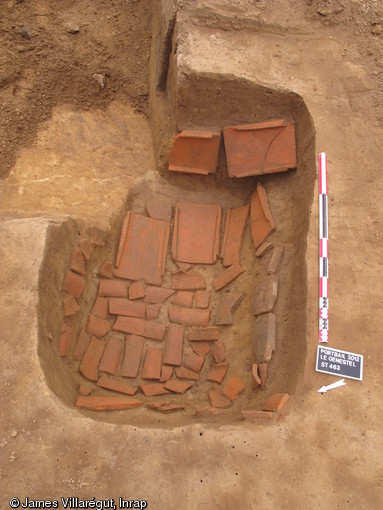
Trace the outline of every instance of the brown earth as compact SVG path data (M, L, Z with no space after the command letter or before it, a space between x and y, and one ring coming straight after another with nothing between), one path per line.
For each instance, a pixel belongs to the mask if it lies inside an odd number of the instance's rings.
M10 497L43 499L73 496L85 498L147 498L149 508L329 508L380 509L383 504L380 424L382 420L380 341L378 335L383 326L380 310L382 191L381 169L383 104L382 97L383 4L377 1L215 0L144 1L45 2L8 0L1 5L0 149L1 294L2 367L0 378L2 405L0 448L1 507L7 508ZM277 316L287 318L280 328L267 388L251 401L257 409L273 391L287 391L293 395L280 415L269 423L237 422L235 411L224 419L158 417L156 412L81 414L73 408L73 371L59 360L53 343L61 320L60 285L76 237L91 223L108 230L108 242L91 264L85 309L94 297L97 265L115 253L121 219L127 209L144 212L146 199L159 196L217 202L227 207L247 202L255 181L233 184L225 177L226 163L221 149L218 175L200 179L166 174L167 151L175 130L191 127L213 128L281 115L298 121L298 170L287 175L263 177L278 228L271 239L287 248L288 255L277 304ZM330 236L330 346L365 354L364 382L347 380L347 386L321 396L316 389L337 379L313 371L317 341L317 187L316 152L325 150L329 156ZM240 308L236 336L242 338L234 366L251 369L251 350L243 338L251 332L247 317ZM263 265L255 266L249 231L244 241L244 261L251 278L243 285L248 299ZM92 74L104 75L103 89ZM234 335L226 339L231 349L236 347Z

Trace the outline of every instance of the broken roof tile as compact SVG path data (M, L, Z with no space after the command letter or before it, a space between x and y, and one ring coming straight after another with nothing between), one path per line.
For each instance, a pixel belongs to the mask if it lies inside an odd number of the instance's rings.
M159 200L151 200L146 203L146 208L148 213L151 218L170 222L172 215L173 206L172 206L171 202L164 199Z
M125 351L120 370L120 377L126 377L135 378L138 374L142 353L144 345L144 340L142 337L135 335L127 335L125 341Z
M85 281L84 277L78 274L71 271L68 271L66 275L62 286L63 290L73 295L77 298L81 296L84 290L85 286Z
M278 292L278 276L273 274L263 278L256 284L254 293L252 299L252 311L254 315L258 315L272 311L277 298Z
M165 389L164 384L158 383L150 383L148 384L142 384L141 383L140 388L142 392L145 396L154 396L168 394L171 392L169 390Z
M110 314L127 316L145 318L146 307L144 303L140 302L131 301L125 298L114 298L110 297L109 300L109 312Z
M148 348L146 352L142 369L141 374L141 379L150 379L159 380L161 375L162 353L160 350L152 348Z
M219 341L215 342L211 350L211 353L215 362L215 363L219 363L223 362L226 358L226 351L225 346L222 340L217 340Z
M232 401L236 400L240 394L244 391L245 387L244 383L240 378L236 377L230 377L225 384L223 388L222 393L226 396Z
M277 270L282 259L283 254L284 252L284 248L282 247L278 247L273 250L273 251L272 255L271 255L268 267L268 274L272 274L276 273Z
M206 290L197 290L195 293L195 304L197 308L208 308L210 304L210 291Z
M79 310L80 308L74 296L70 295L65 298L64 299L64 312L65 316L70 317L74 316Z
M211 365L210 371L207 378L208 381L215 382L221 384L227 372L228 367L228 363L221 363L219 364L215 364Z
M265 241L258 247L256 251L256 255L257 257L261 257L267 253L273 248L273 244L266 241Z
M112 397L102 396L94 396L90 395L88 396L79 396L76 401L76 406L85 408L90 410L97 411L108 411L130 409L140 406L142 402L136 399L123 396L116 396Z
M159 382L165 383L166 382L172 377L173 372L173 368L174 367L170 366L163 365L161 369L161 378L160 376Z
M165 342L163 358L163 363L170 365L178 366L182 364L183 349L184 333L184 329L180 326L172 324L168 328L168 333L167 338Z
M99 369L100 371L108 373L112 375L116 375L119 367L122 351L122 341L116 338L111 338L106 345L103 355L100 362Z
M262 409L264 411L272 412L279 411L280 411L285 404L289 398L289 394L285 393L277 393L270 396L265 403Z
M144 302L146 303L161 304L172 295L175 291L171 289L151 286L150 286L146 288L145 293Z
M200 380L199 379L199 374L194 371L189 369L184 366L180 366L175 369L176 375L177 378L182 379L186 379L196 381Z
M113 266L111 262L110 261L106 261L101 267L99 272L100 276L107 278L112 278L113 276Z
M74 352L74 359L78 361L81 361L89 345L90 339L85 330L86 329L82 329L79 335L76 346Z
M204 130L205 131L191 130L183 130L174 137L173 146L169 156L169 171L208 175L206 174L216 172L217 166L220 141L220 133Z
M190 330L187 336L189 342L210 341L214 341L218 340L221 328L214 326L209 327L198 327Z
M100 338L106 335L110 329L111 326L110 323L107 319L103 319L94 315L91 313L89 316L87 326L87 331L93 335Z
M129 294L128 296L130 300L134 300L136 299L143 298L145 295L145 287L143 283L141 282L133 282L129 287L129 291L128 289Z
M275 226L271 213L266 192L259 182L256 189L251 196L251 228L254 245L256 250L261 245L270 233L274 230Z
M137 386L132 386L128 383L124 381L118 380L108 376L102 375L97 382L97 385L105 389L132 396L136 394L137 390Z
M226 269L218 275L213 279L213 287L216 292L221 289L230 283L236 278L243 272L241 265L236 261L234 264Z
M231 265L236 262L240 262L240 256L244 231L248 221L250 205L248 204L240 207L228 209L226 217L224 235L221 250L221 256L223 259L223 265L226 267Z
M189 308L178 307L171 305L168 308L169 321L186 326L207 326L209 321L210 314L210 310Z
M104 319L107 317L108 313L108 298L100 297L96 297L96 299L91 310L91 314Z
M269 362L271 358L272 354L275 349L276 335L276 316L272 313L268 313L256 317L255 321L253 337L253 346L256 357L256 362L258 363Z
M160 311L161 305L162 304L147 304L143 306L146 306L146 317L148 320L152 320L157 319Z
M192 307L193 299L193 292L187 291L178 291L172 301L173 304L179 306L188 307Z
M72 255L70 265L70 269L76 273L80 274L81 275L85 275L85 264L84 257L82 253L78 247L75 247L72 253Z
M185 393L188 389L192 387L193 383L188 382L186 381L182 381L174 379L170 379L165 383L164 387L172 392L177 393Z
M192 342L191 345L193 351L200 356L204 356L209 353L212 347L210 343L208 342L201 341L199 342Z
M231 400L224 395L223 395L221 390L219 389L217 390L210 390L209 393L209 399L212 407L218 408L225 409L231 406L232 404Z
M177 272L179 273L173 274L171 284L171 288L177 290L188 290L205 289L206 285L205 280L203 276L197 273L191 273Z
M234 321L233 316L234 312L237 308L241 302L243 298L243 294L239 292L233 291L226 293L222 294L219 299L218 309L216 319L216 324L221 325L231 325Z
M164 324L144 320L144 319L132 317L117 316L117 319L112 328L115 331L119 331L134 335L136 335L155 340L163 340L165 333L166 329L166 325Z
M102 356L104 349L105 343L93 336L82 360L79 369L81 374L86 378L93 381L97 381L98 377L98 366Z
M127 283L123 281L117 280L101 279L99 283L98 295L102 297L122 297L127 298Z
M186 368L198 373L200 372L203 366L204 362L204 357L197 354L193 352L194 353L189 353L186 357L183 364L185 368Z

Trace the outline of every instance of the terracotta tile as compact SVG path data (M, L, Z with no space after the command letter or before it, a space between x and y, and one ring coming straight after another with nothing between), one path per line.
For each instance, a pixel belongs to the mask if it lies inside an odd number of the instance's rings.
M124 381L118 380L108 376L103 375L98 379L97 385L105 389L132 396L136 394L137 390L137 387L133 386L128 383Z
M99 271L100 276L107 278L112 278L113 276L113 266L111 262L108 261L104 263L100 269L100 273Z
M82 360L84 355L88 348L90 340L90 338L87 334L85 330L86 329L82 329L79 335L76 346L74 352L74 359L78 361Z
M225 346L222 340L217 340L212 347L211 352L212 355L215 362L215 363L219 363L223 362L226 358L226 351Z
M195 273L189 273L179 272L172 276L171 288L178 290L188 290L205 289L206 285L205 281L202 275Z
M92 314L90 314L88 320L87 327L87 331L91 334L99 338L100 338L106 335L110 329L111 325L109 321L107 319L103 319L96 316Z
M161 285L165 267L167 250L169 238L169 223L164 221L150 218L129 211L126 216L127 220L123 226L121 237L117 254L116 267L114 274L118 277L134 280L143 280L148 283L156 285Z
M172 301L173 304L179 306L188 307L192 307L193 299L193 292L187 291L178 291Z
M79 394L85 396L90 395L91 391L92 391L91 388L90 388L86 386L81 384L78 390Z
M231 400L227 398L227 397L223 395L221 390L210 390L209 393L209 399L212 407L217 408L225 409L231 406L232 404Z
M268 274L273 274L277 271L283 256L284 251L284 247L278 247L274 249L269 262L268 269Z
M230 325L234 323L233 315L236 310L240 304L243 298L243 294L239 292L235 291L231 291L220 295L217 313L216 320L216 324L221 325Z
M198 355L194 353L189 353L186 357L184 363L183 362L184 367L193 371L197 373L200 373L204 363L204 357Z
M86 261L89 261L92 253L93 251L93 247L88 240L84 238L80 238L78 245Z
M207 326L209 321L210 311L208 310L197 309L176 307L176 306L171 305L168 307L169 321L180 324L184 326Z
M241 413L244 419L248 421L268 420L272 418L274 416L272 412L268 412L256 410L243 410Z
M176 377L180 379L186 379L196 381L200 380L199 379L199 374L183 366L175 368L176 376Z
M250 206L249 204L238 208L228 209L225 224L224 235L221 250L221 256L223 259L223 266L231 266L236 262L240 262L240 256L244 232L248 221Z
M64 299L64 312L65 316L70 317L74 316L79 310L80 308L74 296L70 295L65 298Z
M176 262L176 266L179 268L175 271L172 272L176 273L182 271L182 272L186 272L192 268L193 266L192 264L188 263L180 262Z
M253 363L252 368L253 386L254 388L258 388L261 384L261 380L258 371L258 365Z
M63 357L68 356L72 344L73 334L72 329L66 325L65 330L61 332L59 340L59 353L61 357Z
M195 304L197 308L208 308L210 304L210 291L206 290L197 290L195 293Z
M120 370L120 376L133 378L137 377L141 360L142 353L144 345L144 338L134 335L127 335L125 342L125 351Z
M161 304L147 304L143 306L146 306L146 317L148 320L152 320L157 319L161 308Z
M173 325L169 325L167 338L165 342L163 358L163 363L170 365L177 366L181 365L182 361L183 352L184 330L181 326Z
M122 344L121 340L115 338L111 338L107 343L99 366L99 371L108 373L112 375L116 375L118 371L120 363L122 352Z
M150 217L154 219L163 220L169 222L171 221L172 215L173 207L171 202L164 199L162 200L154 200L146 202L146 208L148 213Z
M159 380L159 382L165 383L166 382L172 377L173 373L173 367L163 365L161 369L161 376Z
M224 128L224 139L229 177L244 177L285 171L296 167L296 154L295 131L294 122L289 122L278 119L259 123L242 125Z
M161 304L167 300L175 291L170 289L158 287L149 286L148 288L147 286L145 293L144 302L147 303Z
M273 313L269 313L258 316L255 320L253 342L253 347L256 357L257 363L269 362L271 358L272 354L275 350L276 334L276 317Z
M274 230L275 226L270 209L266 192L259 182L256 189L251 197L251 228L254 245L256 249L262 244L270 233Z
M265 241L258 247L256 251L256 255L257 257L261 257L267 253L273 248L273 244L269 242Z
M130 301L124 298L109 298L109 312L110 314L127 316L144 318L145 316L146 308L145 304L140 302Z
M261 382L260 388L264 388L266 381L268 367L268 363L260 363L258 366L258 371Z
M188 389L192 387L193 383L191 383L174 379L170 379L165 383L164 387L172 392L181 394L186 392Z
M205 327L195 328L190 330L187 335L189 342L199 342L214 341L218 340L221 328L214 326L209 327Z
M244 271L238 262L236 262L231 266L226 269L221 273L213 279L213 287L216 292L221 289L230 283L236 278Z
M211 365L210 371L207 378L208 381L215 382L221 384L227 372L228 367L228 363L221 363L219 364L215 364Z
M183 410L185 409L185 405L179 404L167 404L155 403L151 403L146 406L147 408L158 411L162 413L167 414L174 412Z
M148 321L138 318L118 316L117 319L112 328L113 330L118 331L124 332L129 334L136 335L155 340L163 340L166 330L166 325L164 324Z
M162 353L161 351L153 348L148 348L144 360L143 367L141 373L141 379L152 379L159 380L161 375Z
M129 287L129 300L133 300L145 297L145 287L143 283L141 282L133 282Z
M215 416L224 414L227 412L223 409L215 408L205 406L200 408L195 409L194 414L195 417L215 417Z
M98 366L102 356L104 349L105 343L95 337L92 337L87 350L83 358L79 368L81 374L86 378L93 381L97 381L98 377Z
M90 226L87 230L87 236L91 244L95 246L102 246L106 241L106 232L98 227L94 226Z
M219 147L220 143L220 133L210 131L184 130L179 133L174 137L173 146L169 156L169 170L175 172L198 174L206 175L210 173L215 173L217 168Z
M285 393L277 393L270 396L265 403L262 409L263 411L267 411L271 412L280 411L283 407L289 398L289 394Z
M84 408L95 411L109 411L131 409L135 408L143 404L142 402L134 398L130 397L120 396L116 397L96 396L79 396L76 402L76 406L79 407Z
M97 297L92 308L91 313L92 314L100 318L104 319L107 317L108 313L108 298L98 297Z
M255 284L255 290L252 299L252 311L254 315L258 315L272 311L277 298L278 292L278 276L273 274L263 278Z
M98 295L102 297L120 297L127 298L127 286L126 282L118 280L100 280L99 284Z
M62 289L78 298L81 296L84 290L85 286L85 281L84 277L75 273L71 271L68 271L64 280Z
M84 257L82 253L78 247L75 247L72 253L71 259L70 266L69 266L72 271L81 275L85 275L85 268Z
M208 342L199 341L197 342L192 342L191 345L193 351L200 356L204 356L209 353L212 347L212 345Z
M146 407L149 409L158 410L160 407L169 405L169 402L167 401L158 401L154 402L150 402L146 404Z
M235 401L238 397L244 390L245 389L245 385L243 381L239 378L237 377L230 377L225 384L223 388L222 393L232 401Z
M215 264L219 250L220 230L221 218L222 211L220 206L212 204L189 203L185 202L178 202L176 207L175 220L171 251L173 260L183 262L192 263Z
M164 385L159 383L152 383L150 384L144 384L140 385L140 388L143 394L148 397L153 396L168 394L170 393L170 391L164 388Z

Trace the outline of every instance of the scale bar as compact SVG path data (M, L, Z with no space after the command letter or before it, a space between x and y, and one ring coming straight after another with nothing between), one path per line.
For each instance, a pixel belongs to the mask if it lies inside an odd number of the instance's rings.
M328 343L328 331L329 327L328 320L328 309L329 305L328 300L328 270L329 266L328 261L328 208L327 185L327 155L323 152L319 154L319 343Z

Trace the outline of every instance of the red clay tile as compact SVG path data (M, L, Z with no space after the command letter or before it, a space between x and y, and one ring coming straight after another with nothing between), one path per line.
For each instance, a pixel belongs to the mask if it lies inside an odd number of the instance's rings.
M209 396L210 402L212 407L217 408L225 409L231 406L232 404L231 400L229 399L224 395L223 395L221 390L210 390L209 392Z
M200 380L199 379L199 374L183 366L175 368L176 376L176 377L180 379L186 379L196 381Z
M71 271L68 271L64 280L62 289L78 298L81 296L84 290L85 286L85 281L84 277Z
M178 291L172 301L173 304L179 306L188 307L192 307L193 299L193 292L187 291Z
M100 273L99 271L100 276L107 278L112 278L113 276L113 266L111 262L108 261L103 264L103 265L100 269Z
M236 278L244 271L238 262L236 262L231 266L226 269L221 273L213 279L213 287L216 292L221 289L230 283Z
M173 373L173 367L171 366L167 366L163 365L161 369L161 376L159 380L159 382L166 382L172 377Z
M273 418L273 415L274 416L272 412L268 412L256 410L243 410L241 413L244 419L250 421L255 421L267 419L267 420Z
M81 384L78 390L79 394L85 396L90 395L91 391L92 391L91 388L90 388L86 386Z
M175 291L170 289L150 286L146 288L144 300L145 303L161 304L172 295Z
M93 247L89 242L87 239L81 238L79 239L78 245L86 261L89 261L92 253L93 251Z
M192 342L191 345L193 351L200 356L204 356L209 353L212 347L210 343L208 342L198 341L200 342Z
M219 364L213 364L210 369L210 371L207 378L208 381L215 382L221 384L227 372L228 367L228 363L221 363Z
M144 384L140 385L140 388L143 394L148 397L153 396L168 394L170 393L170 391L164 388L164 385L159 383L152 383L150 384Z
M240 292L233 291L226 293L221 295L219 301L217 314L216 319L216 324L221 325L230 325L234 323L233 315L236 309L237 309L243 298L243 294L240 293Z
M83 358L79 368L81 374L86 378L93 381L97 381L98 377L98 366L102 356L104 349L105 343L95 337L92 337L87 350Z
M113 330L118 331L124 332L129 334L136 335L155 340L163 340L166 330L166 325L164 324L148 321L138 318L118 316L117 319L112 328Z
M267 253L273 248L273 244L269 242L265 241L258 247L256 251L256 255L257 257L261 257Z
M252 299L252 311L254 315L258 315L272 311L277 298L278 292L278 276L273 274L263 278L256 284L254 293Z
M127 316L144 318L145 316L146 308L145 304L140 302L130 301L124 298L109 298L109 312L110 314Z
M108 313L108 298L98 297L97 297L92 308L91 313L92 314L100 318L104 319L107 317Z
M176 262L176 264L178 268L177 270L173 271L173 273L182 272L186 272L190 269L192 268L192 264L188 263L180 262Z
M162 413L167 414L185 409L185 405L179 404L174 404L154 403L150 403L145 407L158 411Z
M101 279L99 283L98 295L102 297L120 297L127 298L127 286L126 282L118 280L105 280Z
M83 359L84 355L88 348L90 339L85 330L86 329L82 329L78 338L76 346L74 352L74 359L80 361Z
M253 384L254 388L258 388L261 384L262 381L261 380L258 371L258 365L253 363L252 368Z
M256 317L254 328L253 345L257 363L268 362L270 361L272 354L275 350L276 334L276 316L272 313L268 313Z
M84 408L95 411L109 411L131 409L135 408L142 405L142 401L136 399L123 396L114 397L98 396L79 396L76 402L76 406L79 407Z
M210 173L215 173L217 168L219 147L220 143L220 133L210 131L184 130L179 133L174 137L173 146L169 158L169 171L206 175Z
M194 414L195 417L210 417L224 414L227 412L223 409L215 408L205 406L205 407L195 409Z
M226 358L226 351L225 346L222 340L217 340L212 347L211 352L212 355L215 362L215 363L219 363L223 362Z
M137 299L142 298L145 296L145 287L143 283L141 282L133 282L129 287L129 296L128 296L130 300L133 300Z
M200 372L204 363L204 357L198 355L194 353L189 353L186 357L184 363L183 362L184 367L193 371L197 373L201 373Z
M128 377L133 378L137 377L138 373L143 349L144 345L144 338L134 335L127 335L125 342L125 351L123 359L121 364L120 375L122 377Z
M169 365L178 366L182 364L183 349L184 331L182 327L177 325L171 324L168 329L168 333L164 348L163 363Z
M108 376L103 375L98 379L97 385L105 389L132 396L136 394L138 387L132 386L128 383L124 381L118 380Z
M144 359L143 367L141 373L141 379L152 379L159 380L161 375L162 352L159 350L151 348L148 348Z
M244 390L245 389L245 385L243 381L239 378L237 377L230 377L227 381L223 388L222 393L232 401L235 401L238 397Z
M206 285L205 281L202 275L195 273L189 273L179 272L172 276L171 288L178 290L188 290L205 289Z
M71 261L69 266L72 271L81 275L85 275L85 268L84 257L82 253L78 247L75 247L72 253Z
M143 306L146 306L146 317L148 320L152 320L157 319L160 311L161 305L162 304L147 304Z
M296 154L295 131L294 122L289 122L278 119L259 123L242 125L224 128L224 139L228 170L229 177L244 177L285 171L296 167Z
M164 387L172 392L181 394L186 392L188 389L192 387L193 383L190 383L185 381L181 381L174 379L170 379L165 383Z
M224 235L221 250L221 256L223 259L223 266L230 266L236 262L240 262L240 256L244 232L248 221L250 205L249 204L238 208L228 209L225 224Z
M94 226L90 226L87 230L87 235L89 240L92 245L97 246L102 246L106 241L106 232L98 227Z
M283 407L289 398L289 394L285 393L277 393L270 396L265 403L262 409L264 411L269 411L271 412L280 411Z
M99 338L100 338L106 335L110 329L111 326L109 321L107 319L103 319L96 316L90 313L87 325L87 331L93 335Z
M268 367L268 363L260 363L258 366L258 372L261 382L260 388L264 388L266 381Z
M73 336L72 328L68 327L64 322L65 326L65 330L61 332L59 340L59 353L61 357L69 356L68 355L71 347Z
M161 285L165 267L167 250L169 238L169 223L164 221L150 218L129 211L126 216L128 224L123 226L116 263L116 268L114 274L118 277L134 280L139 280L141 279L150 284Z
M209 321L210 310L176 307L171 305L168 307L169 321L180 324L184 326L207 326Z
M99 371L108 373L112 375L116 375L117 374L121 358L122 350L122 344L121 340L115 338L111 338L107 343L99 366Z
M79 310L80 308L74 296L70 295L65 298L64 299L64 312L65 316L70 317L74 316Z
M270 209L266 192L259 182L256 189L251 197L251 228L254 245L256 249L262 244L270 233L274 230L275 226Z
M176 208L175 220L171 251L173 260L183 262L192 263L215 264L219 250L220 230L221 217L222 211L220 206L212 204L189 203L185 202L178 202Z
M189 342L193 342L198 341L196 342L204 341L202 342L210 341L214 341L218 340L221 328L213 326L211 327L205 327L195 328L189 331L187 336Z
M173 207L170 201L162 200L153 200L146 203L146 208L148 213L151 218L171 222Z
M206 290L197 290L195 293L195 304L197 308L208 308L210 304L210 291Z
M269 262L268 269L268 274L273 274L277 271L281 261L284 252L284 248L282 247L278 247L274 249Z

